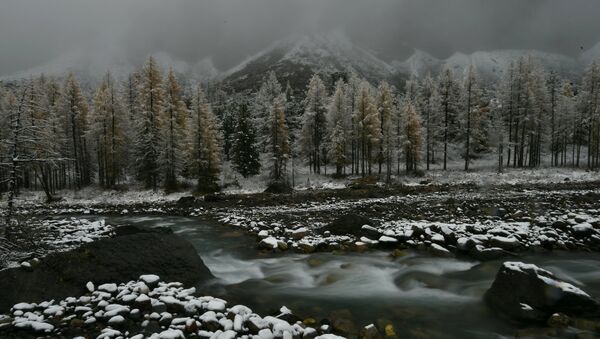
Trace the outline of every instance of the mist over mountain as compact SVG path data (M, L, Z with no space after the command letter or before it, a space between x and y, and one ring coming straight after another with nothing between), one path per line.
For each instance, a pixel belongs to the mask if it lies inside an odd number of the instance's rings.
M600 8L600 2L592 0L514 0L492 1L466 0L376 0L367 2L356 0L303 1L289 0L230 0L208 1L173 0L88 1L66 0L4 0L0 6L0 77L20 77L42 72L57 73L69 70L88 75L102 74L110 68L115 75L139 67L149 55L161 55L177 64L175 68L194 77L211 78L223 74L232 74L244 60L267 54L277 45L298 45L295 54L304 53L303 63L319 54L297 50L323 49L318 47L336 35L343 38L330 47L342 50L351 42L350 56L326 54L329 70L358 61L353 67L362 72L377 74L387 73L389 67L403 63L417 50L424 51L439 61L466 54L478 60L488 57L472 54L476 52L505 51L539 51L585 61L598 54L600 23L597 19ZM413 61L427 68L430 63L417 58ZM373 64L366 67L360 62L372 59Z
M160 67L164 70L172 69L184 82L224 82L235 90L254 90L262 81L268 72L274 71L284 84L289 83L294 88L303 90L312 74L318 73L331 84L340 77L344 77L351 72L371 81L387 80L400 88L408 77L422 77L428 74L434 75L447 66L460 75L466 67L472 64L477 68L484 80L494 81L501 77L512 62L523 56L531 57L548 69L556 71L567 78L578 76L591 61L600 57L600 43L574 57L531 49L516 50L516 49L482 51L468 53L455 52L447 58L438 58L423 50L412 48L412 54L404 59L394 59L390 61L384 59L378 51L364 47L354 41L342 30L336 29L327 33L297 34L274 42L264 49L229 68L217 68L211 56L192 61L181 59L166 51L158 51L147 55L138 60L131 60L114 54L109 56L92 53L83 49L78 49L32 68L0 78L7 80L16 80L41 74L54 75L63 75L70 71L86 81L97 82L107 71L117 78L123 79L130 73L138 69L150 55L154 57Z

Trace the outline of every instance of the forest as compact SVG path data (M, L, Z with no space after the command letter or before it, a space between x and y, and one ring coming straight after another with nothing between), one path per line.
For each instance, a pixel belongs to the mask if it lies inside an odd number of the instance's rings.
M256 93L227 93L221 86L182 86L173 71L162 70L151 56L142 68L118 81L109 72L96 87L82 89L74 74L57 77L41 76L3 85L0 92L1 191L15 193L20 188L43 190L50 201L60 189L76 189L93 184L106 188L115 188L136 181L151 189L177 190L184 182L194 181L197 192L219 191L221 166L227 161L243 178L267 172L272 182L289 183L293 167L306 166L314 173L336 176L376 176L387 182L401 174L418 175L438 164L442 170L448 169L450 157L464 159L464 171L470 171L473 160L491 154L497 157L497 168L554 166L596 169L600 163L600 67L596 61L591 64L579 80L563 79L554 71L545 69L531 57L522 57L514 61L499 82L482 81L473 65L459 75L448 68L435 75L408 79L402 91L383 81L374 85L350 72L329 85L316 73L299 95L288 85L284 87L273 72L268 73Z

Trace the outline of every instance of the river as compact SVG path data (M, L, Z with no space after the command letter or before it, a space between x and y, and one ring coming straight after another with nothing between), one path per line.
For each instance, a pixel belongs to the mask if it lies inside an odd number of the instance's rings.
M162 216L127 216L123 217L106 217L107 223L114 225L131 224L146 227L169 226L176 233L192 243L217 280L209 290L212 294L236 303L245 304L260 314L275 314L283 304L303 319L313 318L319 321L330 316L335 311L351 318L357 328L372 323L392 323L398 336L402 338L499 338L515 336L516 326L495 316L482 302L482 296L492 282L502 261L480 262L467 259L454 259L438 258L409 251L395 259L385 252L296 254L292 252L269 254L257 252L255 239L238 229L199 218ZM515 260L532 263L556 273L559 277L578 285L592 295L600 296L600 253L541 253L524 256Z

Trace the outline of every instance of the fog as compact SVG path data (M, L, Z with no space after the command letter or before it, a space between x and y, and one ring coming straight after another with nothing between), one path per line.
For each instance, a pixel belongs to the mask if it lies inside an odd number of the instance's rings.
M439 57L446 57L456 51L465 52L496 49L537 49L574 56L600 42L600 1L592 0L317 0L2 0L0 4L0 75L13 74L74 53L99 60L120 60L139 64L149 53L164 52L190 63L210 56L216 66L223 71L278 40L294 34L312 34L341 29L357 44L375 51L384 60L405 59L416 47Z

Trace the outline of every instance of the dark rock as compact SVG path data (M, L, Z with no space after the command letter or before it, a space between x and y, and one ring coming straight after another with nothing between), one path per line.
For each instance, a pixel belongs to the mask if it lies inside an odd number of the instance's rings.
M189 207L194 205L196 201L196 198L193 196L183 196L177 200L177 205L180 206L185 207Z
M356 329L353 321L351 311L344 309L334 311L329 315L329 319L332 327L335 332L347 336L356 333Z
M86 293L85 286L89 280L97 285L108 282L120 283L135 280L142 274L153 273L168 281L178 281L188 285L204 282L214 278L192 245L176 235L138 229L138 234L131 226L115 232L120 235L114 238L105 238L91 243L85 244L78 248L67 252L53 253L42 259L30 273L20 267L0 271L0 290L6 292L0 294L0 312L6 312L13 305L24 300L32 302L63 298Z
M582 238L589 237L594 231L594 229L592 225L588 223L583 223L572 226L572 233L577 237Z
M554 313L549 317L547 322L548 326L555 328L567 327L568 326L570 321L569 317L565 314L561 313Z
M280 314L276 317L287 322L290 324L294 324L298 322L302 322L302 319L292 313L284 313Z
M288 194L293 192L293 188L288 184L284 182L275 182L270 184L269 184L267 188L265 189L264 193L279 194Z
M149 320L144 330L144 333L149 336L155 333L159 333L161 332L161 328L159 322L156 320Z
M584 315L595 314L598 310L598 303L583 291L555 277L551 272L541 269L534 265L512 262L505 262L500 269L491 287L485 294L484 298L489 307L503 315L516 320L530 320L544 322L553 314L559 312L569 315Z
M218 202L223 200L223 199L222 195L216 194L206 194L204 197L204 201L207 202Z
M364 339L377 339L381 338L381 336L378 331L376 327L372 324L371 324L362 328L359 335L359 338Z
M362 225L374 226L373 221L365 217L356 214L350 213L340 217L321 229L321 232L329 231L331 234L338 235L344 235L349 234L357 236L363 235Z

